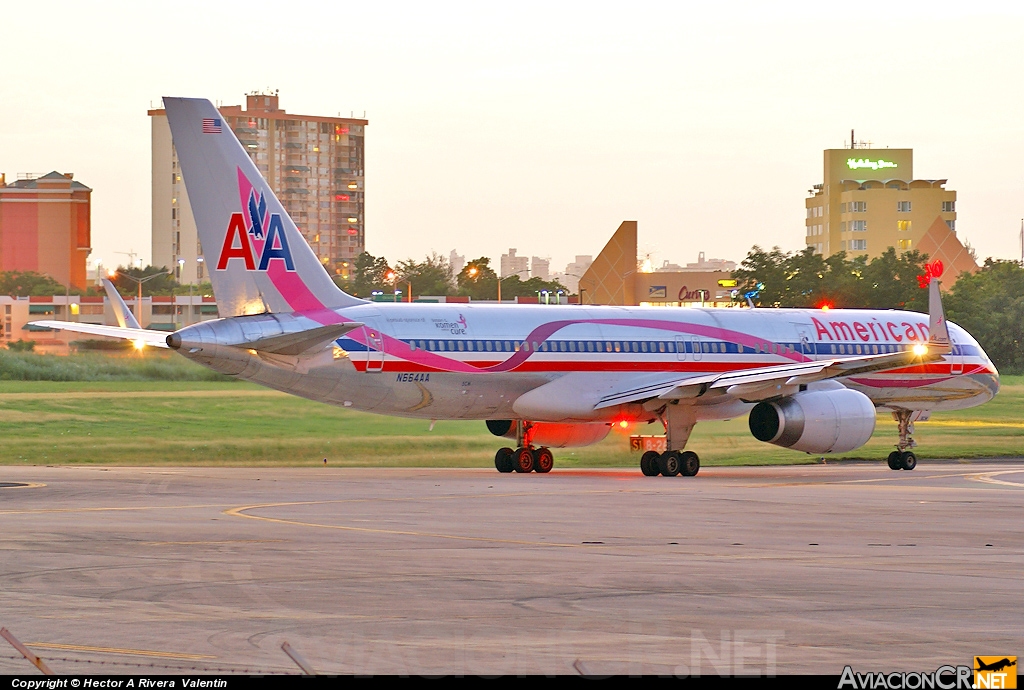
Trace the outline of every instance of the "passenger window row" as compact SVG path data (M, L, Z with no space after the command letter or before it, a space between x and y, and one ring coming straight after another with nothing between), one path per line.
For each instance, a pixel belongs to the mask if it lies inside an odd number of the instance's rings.
M872 354L882 354L893 353L910 349L913 346L909 344L904 345L882 344L865 345L857 344L831 344L831 354L863 355Z
M781 355L793 353L855 355L883 354L909 350L913 344L840 344L776 343L764 342L752 347L718 341L622 341L564 340L539 342L533 341L503 340L414 340L405 340L412 350L424 350L434 352L449 352L510 353L522 351L534 352L602 354L627 353L651 354L686 353L733 354L772 354ZM954 353L961 354L964 348L954 347Z
M564 340L539 342L533 341L499 340L406 340L412 350L424 350L436 352L512 352L525 351L567 353L635 353L643 354L684 353L738 354L747 353L781 354L795 352L796 345L764 342L756 347L745 347L739 344L716 341L591 341Z

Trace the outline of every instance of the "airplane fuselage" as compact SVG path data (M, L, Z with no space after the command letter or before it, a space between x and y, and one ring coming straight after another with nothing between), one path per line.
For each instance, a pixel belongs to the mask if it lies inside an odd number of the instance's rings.
M354 322L362 324L337 340L334 347L311 357L282 357L231 347L224 333L214 333L220 323L239 321L250 340L262 319L281 319L280 315L240 317L195 325L179 332L186 341L217 342L221 347L180 348L180 353L215 369L283 391L332 404L383 414L434 419L522 419L514 404L522 394L569 374L585 388L599 389L627 378L638 385L672 376L679 378L801 362L897 352L928 342L928 315L914 312L869 310L699 309L641 307L369 303L325 313L287 316L319 322ZM948 324L954 350L941 361L840 379L845 386L865 393L877 407L917 410L946 410L970 407L989 401L998 389L998 373L977 342L964 329ZM748 411L751 405L734 400L722 405L711 399L698 402L698 419L728 419ZM636 409L605 409L587 421L609 421L627 416L637 421L652 416Z

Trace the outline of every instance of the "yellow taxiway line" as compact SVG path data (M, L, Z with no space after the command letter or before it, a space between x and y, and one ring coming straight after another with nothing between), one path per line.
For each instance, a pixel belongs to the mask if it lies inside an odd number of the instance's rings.
M247 511L265 508L283 507L300 505L304 506L338 502L336 501L310 501L308 502L292 502L259 504L234 508L223 511L225 515L288 525L397 536L422 537L486 543L566 548L586 548L593 545L574 543L565 543L506 539L491 537L479 537L407 530L392 530L388 529L325 524L245 514Z
M28 642L26 646L42 649L115 654L187 660L210 660L218 658L210 655L193 654L120 648L113 648L55 643L35 642Z
M1024 469L1019 469L1015 470L1009 470L983 473L965 476L968 480L986 483L1013 487L1018 488L1024 488L1024 482L1013 482L996 479L993 477L1009 474L1024 474Z

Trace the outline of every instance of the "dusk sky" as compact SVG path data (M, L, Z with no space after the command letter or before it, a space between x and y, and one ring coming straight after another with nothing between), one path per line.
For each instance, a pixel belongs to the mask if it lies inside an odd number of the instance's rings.
M578 254L596 255L622 219L638 220L641 252L682 264L699 254L741 261L752 244L797 249L804 247L804 198L822 176L822 149L843 147L851 130L877 147L914 148L916 178L945 178L958 195L958 235L976 248L980 257L1019 258L1024 156L1024 8L1006 3L858 3L854 5L738 3L360 3L291 1L270 3L6 3L0 19L0 42L6 61L0 81L0 173L64 171L93 188L93 255L108 265L125 262L129 249L150 260L150 124L146 111L165 95L195 96L236 105L253 89L279 89L282 109L303 115L366 114L366 249L391 261L454 249L468 257L497 256L515 246L521 255L552 257L552 270L560 270Z

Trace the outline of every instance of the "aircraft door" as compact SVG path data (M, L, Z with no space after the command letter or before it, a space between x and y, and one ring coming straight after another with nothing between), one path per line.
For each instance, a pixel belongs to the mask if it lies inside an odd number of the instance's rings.
M691 344L693 352L693 356L695 361L702 360L701 343L698 337L695 336L691 338Z
M686 340L685 336L681 336L677 335L675 338L675 346L676 350L677 360L682 361L686 360Z
M947 356L951 361L951 375L962 375L964 367L963 364L964 357L962 348L957 343L954 336L950 333L950 340L953 351Z
M810 337L810 330L801 324L795 324L798 338L799 338L799 352L809 359L815 359L815 347L813 342Z
M365 371L368 373L378 373L383 370L384 354L384 343L382 335L378 330L369 326L364 326L362 330L364 335L367 346L366 359L366 367Z

